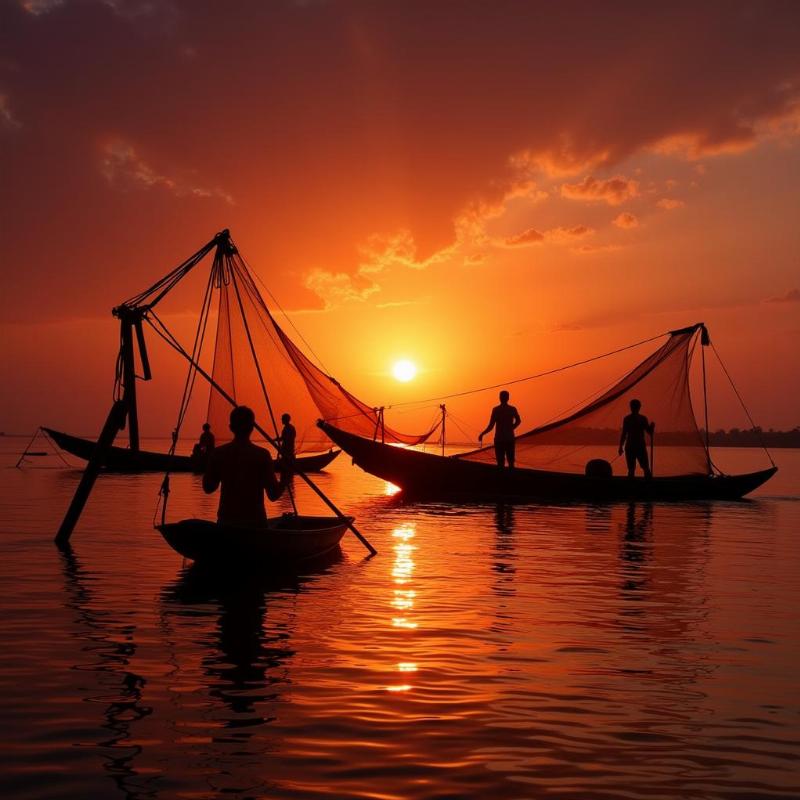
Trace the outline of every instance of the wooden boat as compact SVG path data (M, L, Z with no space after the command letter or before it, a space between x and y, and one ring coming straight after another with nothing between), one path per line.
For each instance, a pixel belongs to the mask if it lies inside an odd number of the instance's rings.
M762 485L778 470L774 467L753 473L735 475L693 475L629 479L625 476L598 477L523 468L501 469L491 464L465 460L454 456L443 456L385 444L348 433L320 420L321 429L364 470L398 486L409 496L483 501L501 498L546 501L612 501L627 500L676 501L699 500L731 500L740 498Z
M158 529L168 544L179 554L196 562L214 564L256 565L274 570L279 570L326 555L337 548L347 528L353 521L353 517L324 517L287 514L281 517L269 520L266 527L254 528L237 528L206 520L190 519L159 525Z
M191 456L177 455L140 450L134 451L127 448L111 446L105 456L103 466L106 471L117 472L203 472L202 467ZM89 439L73 436L59 431L44 427L46 434L53 439L60 448L81 459L89 460L95 447L95 442ZM339 454L339 450L331 449L330 452L296 457L296 468L305 472L318 472L326 468ZM276 469L280 471L280 458L276 462Z
M520 434L515 433L516 465L514 469L496 467L493 445L447 457L382 443L379 428L371 439L322 420L318 426L363 469L402 488L407 495L486 500L516 498L543 501L599 501L642 500L655 501L728 500L741 498L766 482L777 470L773 461L771 468L741 475L724 475L713 462L708 439L708 408L705 375L705 348L711 345L709 333L702 322L621 348L626 350L666 336L666 341L604 392L566 416ZM645 409L653 409L654 422L642 416L641 443L633 446L645 449L646 434L650 439L650 452L633 451L654 471L652 477L631 477L613 472L614 453L622 454L627 433L620 438L619 425L637 415L644 402ZM702 360L704 428L699 428L694 414L690 388L690 370L693 354L699 346ZM614 353L588 359L594 361Z

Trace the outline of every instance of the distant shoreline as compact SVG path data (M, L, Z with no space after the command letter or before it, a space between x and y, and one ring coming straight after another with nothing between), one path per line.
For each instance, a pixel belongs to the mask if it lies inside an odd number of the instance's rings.
M765 430L758 428L744 430L736 428L728 430L718 430L710 433L709 442L712 447L721 447L759 448L764 446L776 449L800 449L800 427L787 431ZM597 432L601 435L602 439L616 442L616 432L605 429ZM0 437L7 438L30 438L32 433L12 433L0 432ZM446 443L451 446L458 446L475 447L475 441L457 441L453 440ZM170 440L170 434L165 434L160 436L143 436L143 440ZM704 431L700 428L700 433L704 436ZM90 434L83 438L92 438ZM328 449L321 444L321 449Z

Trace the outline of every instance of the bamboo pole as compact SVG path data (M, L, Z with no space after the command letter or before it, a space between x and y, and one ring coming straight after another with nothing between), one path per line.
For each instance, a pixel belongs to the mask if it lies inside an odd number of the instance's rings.
M66 546L84 508L106 456L118 432L124 427L127 408L125 400L118 400L114 402L67 511L55 538L55 543L61 547Z

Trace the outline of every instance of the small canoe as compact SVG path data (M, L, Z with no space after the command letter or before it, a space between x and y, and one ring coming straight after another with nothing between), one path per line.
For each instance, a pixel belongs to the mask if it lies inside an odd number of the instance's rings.
M239 528L199 519L189 519L157 526L166 541L177 553L196 562L237 564L241 566L255 564L276 570L325 555L336 549L353 518L287 515L269 520L265 528Z
M119 447L111 447L103 465L106 471L131 473L142 472L164 472L168 470L172 472L202 472L193 458L187 455L176 455L147 451L135 452L127 448ZM91 439L81 438L45 427L41 429L62 449L79 458L87 460L91 457L95 444ZM326 468L338 455L341 451L332 449L328 452L297 457L295 461L296 469L303 472L317 472ZM276 463L276 469L280 472L280 459Z

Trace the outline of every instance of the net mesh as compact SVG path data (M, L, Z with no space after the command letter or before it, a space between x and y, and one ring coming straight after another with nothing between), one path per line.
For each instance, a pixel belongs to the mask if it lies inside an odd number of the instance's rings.
M254 410L258 423L274 437L280 434L282 413L289 413L297 431L296 452L305 453L327 450L332 444L315 423L320 417L351 433L388 442L414 445L424 442L436 428L419 435L401 433L383 425L380 411L360 401L306 357L279 326L269 311L246 265L234 250L215 258L213 280L218 291L217 320L212 372L213 381L240 405L247 405ZM207 419L219 443L230 440L228 425L231 404L213 387L210 392Z
M700 326L673 332L666 343L600 396L566 418L519 435L516 439L516 466L569 473L584 473L588 460L601 459L611 462L614 474L625 474L626 468L623 459L617 457L622 421L630 411L630 400L641 400L641 413L656 425L654 440L654 474L662 477L695 474L709 474L709 462L702 434L698 428L692 406L689 383L691 362ZM459 456L467 460L494 463L495 455L493 445Z

